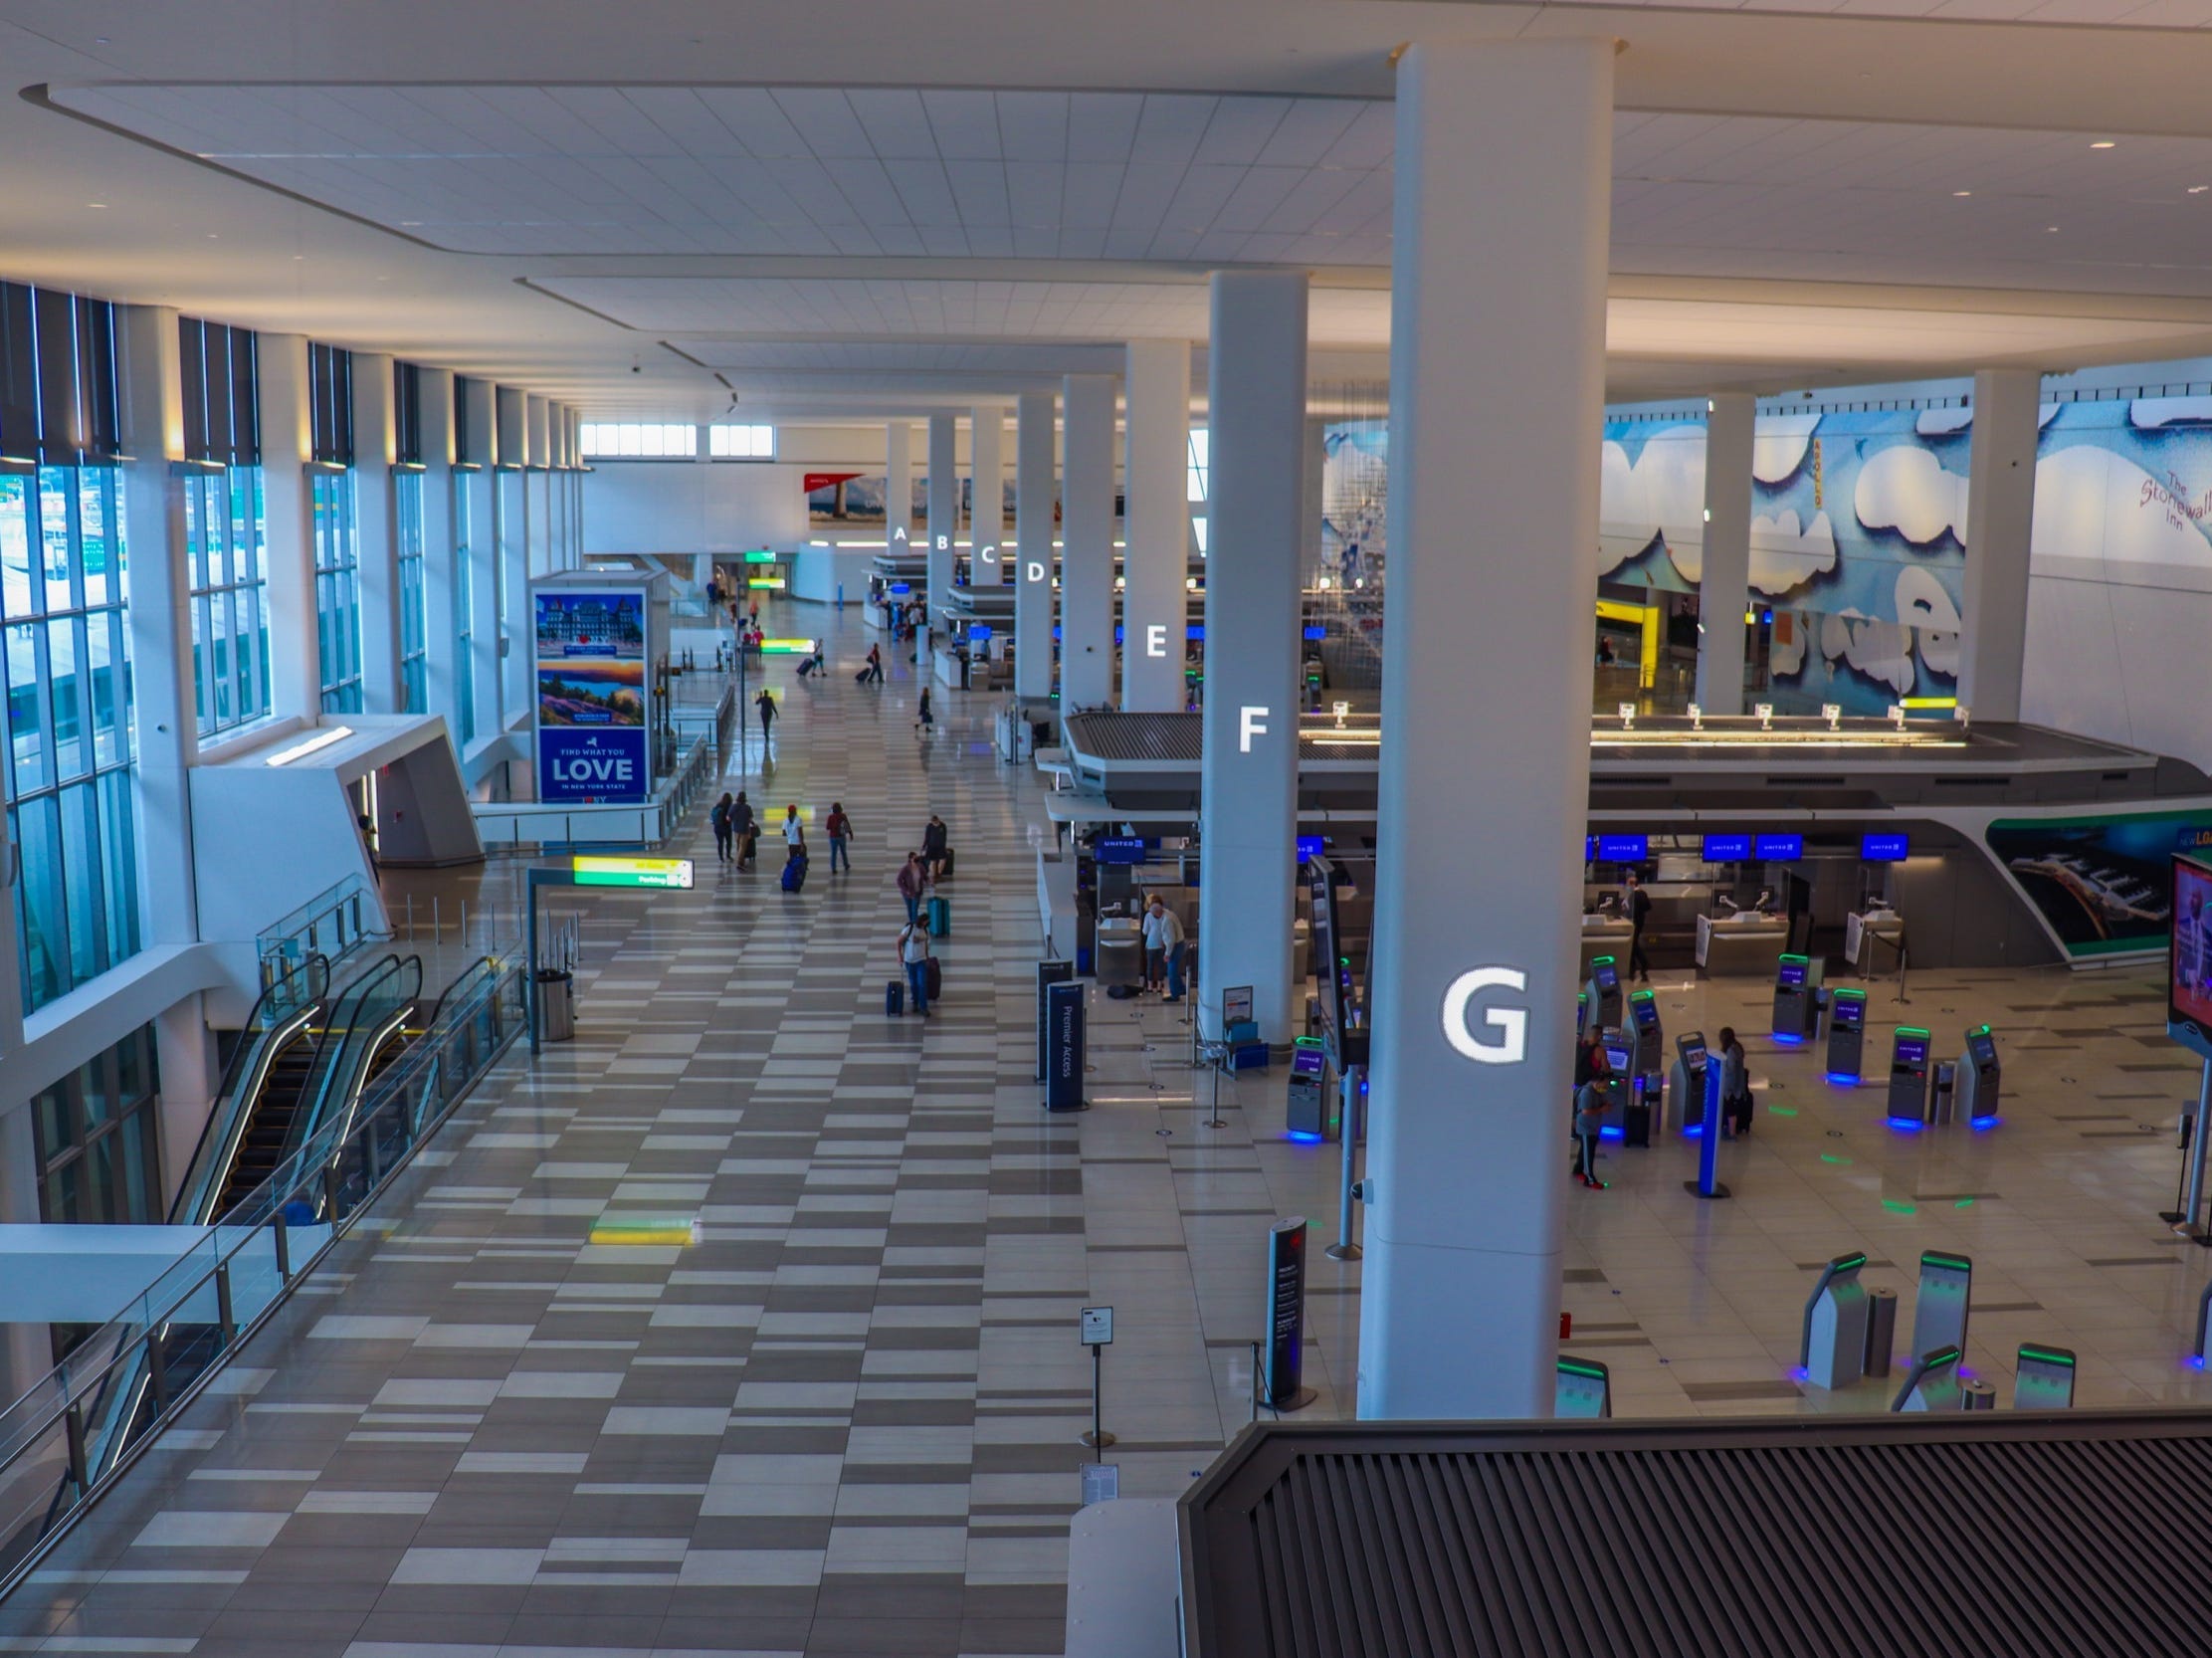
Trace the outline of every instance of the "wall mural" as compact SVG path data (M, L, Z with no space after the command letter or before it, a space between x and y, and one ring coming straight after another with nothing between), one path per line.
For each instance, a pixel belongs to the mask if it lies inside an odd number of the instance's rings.
M1967 447L1963 410L1762 415L1756 424L1749 584L1753 597L1775 613L1770 662L1773 702L1785 709L1810 709L1832 701L1855 713L1879 713L1903 696L1949 696L1955 687L1964 561ZM1702 572L1705 462L1703 422L1608 421L1601 454L1601 563L1605 579L1670 591L1695 591Z
M2095 560L2106 566L2096 574L2124 580L2123 570L2164 580L2180 569L2198 571L2193 587L2212 566L2212 397L2195 396L2047 404L2039 444L2031 552L2035 558Z

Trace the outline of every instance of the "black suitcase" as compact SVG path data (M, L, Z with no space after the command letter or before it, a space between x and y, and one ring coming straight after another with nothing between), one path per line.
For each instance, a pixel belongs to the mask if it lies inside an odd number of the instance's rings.
M954 871L954 850L947 845L942 855L940 878L952 875Z
M933 955L927 958L925 970L925 979L928 997L933 1001L941 996L941 971L938 958Z
M1650 1144L1652 1110L1648 1104L1632 1103L1624 1107L1624 1141L1627 1146L1648 1148Z
M905 985L902 979L894 979L887 983L885 1002L885 1010L888 1017L902 1017L905 1010Z

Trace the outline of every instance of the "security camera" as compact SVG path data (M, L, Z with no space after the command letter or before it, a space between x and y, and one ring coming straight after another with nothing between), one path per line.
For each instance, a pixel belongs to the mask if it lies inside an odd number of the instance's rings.
M636 374L642 373L642 365L634 362L632 372Z

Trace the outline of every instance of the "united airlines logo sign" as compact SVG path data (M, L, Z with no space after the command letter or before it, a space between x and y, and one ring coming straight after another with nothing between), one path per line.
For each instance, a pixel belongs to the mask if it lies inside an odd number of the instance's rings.
M1447 1043L1462 1057L1482 1065L1519 1064L1525 1058L1528 1012L1526 1008L1485 994L1494 991L1526 992L1526 973L1506 966L1485 966L1462 973L1449 985L1442 1002L1442 1030ZM1479 1033L1474 1022L1479 1009L1482 1018Z

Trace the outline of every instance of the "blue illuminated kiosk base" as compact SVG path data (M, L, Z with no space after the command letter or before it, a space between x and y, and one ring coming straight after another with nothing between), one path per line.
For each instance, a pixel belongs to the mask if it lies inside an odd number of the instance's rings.
M1684 1181L1686 1190L1703 1200L1724 1200L1731 1194L1716 1178L1717 1149L1721 1137L1721 1085L1723 1065L1709 1058L1705 1067L1706 1090L1703 1111L1703 1129L1698 1138L1699 1153L1699 1173L1697 1179Z

